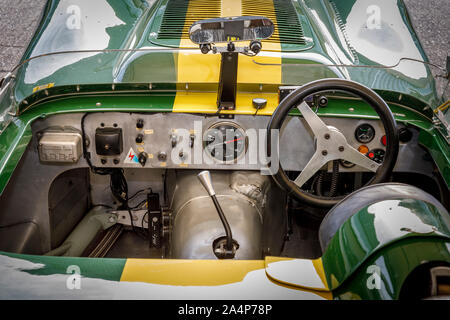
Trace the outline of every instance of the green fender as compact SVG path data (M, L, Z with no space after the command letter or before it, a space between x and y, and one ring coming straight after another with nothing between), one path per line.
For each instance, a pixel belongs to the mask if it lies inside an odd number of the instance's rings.
M411 237L396 242L383 249L376 253L364 262L351 277L332 293L335 299L356 300L354 299L373 300L381 300L399 299L403 285L408 276L422 264L444 262L450 263L450 242L445 242L441 238L425 237ZM378 286L374 277L378 277L379 281Z
M331 240L322 258L327 281L330 289L337 292L358 292L360 297L374 295L366 286L366 280L372 274L367 274L367 268L373 264L380 266L384 279L398 279L391 283L394 287L385 287L391 298L397 298L402 282L411 271L424 262L431 261L450 262L450 215L442 208L437 208L432 204L416 199L381 200L364 208L345 221ZM379 291L375 296L381 298L385 298Z

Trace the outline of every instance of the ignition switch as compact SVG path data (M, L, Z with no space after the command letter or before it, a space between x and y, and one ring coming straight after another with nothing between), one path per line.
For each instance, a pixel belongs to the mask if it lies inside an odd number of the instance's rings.
M140 164L144 167L146 163L148 156L149 155L145 152L141 152L138 157L138 160Z

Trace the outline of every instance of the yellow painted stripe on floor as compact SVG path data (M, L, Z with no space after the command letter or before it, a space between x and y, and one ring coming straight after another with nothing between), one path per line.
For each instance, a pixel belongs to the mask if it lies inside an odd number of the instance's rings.
M150 259L127 259L120 281L137 282L142 282L165 285L188 286L212 286L223 285L242 281L248 273L265 267L263 260L172 260L168 259L164 260Z

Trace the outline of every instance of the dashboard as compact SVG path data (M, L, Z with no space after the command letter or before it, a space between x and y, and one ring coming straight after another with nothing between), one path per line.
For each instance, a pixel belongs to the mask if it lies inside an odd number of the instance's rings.
M34 128L37 134L39 154L41 162L52 164L68 162L79 162L84 148L93 166L101 167L192 169L260 170L268 161L266 154L266 129L271 117L265 116L237 115L229 119L222 119L217 116L211 116L177 113L138 113L107 112L103 113L79 114L55 115L35 123ZM301 171L306 165L315 151L315 141L309 127L301 117L288 117L280 131L279 148L280 161L283 168L288 171ZM326 124L338 128L345 136L349 144L376 161L382 162L386 144L383 126L379 120L321 117ZM408 161L408 157L423 153L416 140L416 133L400 125L400 130L409 130L401 144L399 159L406 159L397 163L396 170L415 171L421 172L424 168L420 161L414 162ZM366 171L360 167L341 161L339 171ZM85 137L85 146L82 145L83 132Z

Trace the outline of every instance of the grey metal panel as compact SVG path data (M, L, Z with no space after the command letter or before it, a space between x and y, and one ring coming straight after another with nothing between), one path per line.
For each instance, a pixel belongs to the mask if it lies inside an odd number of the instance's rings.
M188 114L168 113L147 114L127 113L97 113L89 116L86 120L86 134L93 142L95 129L103 124L107 127L111 127L115 124L123 129L124 141L124 153L119 157L100 157L96 155L93 147L89 147L94 165L102 167L114 167L113 159L117 158L121 162L116 166L141 168L140 164L124 163L131 147L137 155L139 148L143 148L145 152L151 156L144 168L202 169L253 170L261 170L261 157L260 146L265 146L266 135L264 131L271 117L257 116L236 115L232 122L245 130L255 129L257 133L256 150L250 146L244 158L236 164L223 164L213 160L203 151L202 156L202 163L196 163L196 159L189 153L197 148L202 149L202 137L199 136L198 131L204 134L208 128L217 123L224 121L217 117ZM281 129L280 144L280 159L282 167L286 170L295 171L301 171L314 153L315 143L311 130L303 119L298 117L289 117ZM361 144L355 138L355 130L360 124L367 123L373 126L376 132L374 139L365 145L371 150L378 148L385 149L381 142L381 138L385 134L382 124L379 120L367 119L357 119L322 117L325 123L335 127L343 133L350 145L356 148ZM425 174L431 174L431 167L415 156L416 161L412 162L403 153L409 156L423 155L423 151L418 146L417 133L409 144L401 144L399 160L394 170L399 171L428 172ZM146 129L152 134L144 134L144 145L136 144L135 140L137 133L145 133ZM178 143L174 150L171 146L170 137L174 130L178 137ZM189 148L189 134L197 130L193 149ZM157 159L158 152L165 152L169 158L163 163ZM136 130L136 123L138 119L144 119L145 124L143 130ZM176 161L180 150L188 154L187 158L183 161ZM368 171L359 167L347 168L341 167L340 171ZM107 159L108 163L104 165L100 162L101 158ZM258 162L251 161L257 156Z
M49 202L49 211L51 230L51 243L52 249L60 245L70 233L75 226L88 211L89 204L89 174L87 168L80 168L67 171L58 176L53 182L49 190L48 200Z
M272 233L279 236L278 242L282 240L283 231L277 227L283 224L283 214L277 214L284 211L284 203L280 194L270 178L251 171L228 172L222 171L212 171L211 175L214 189L232 230L233 238L241 245L236 254L236 259L261 259L263 250L263 238L272 238L270 234L263 234L263 227L266 216L272 216L273 228ZM177 172L175 192L172 197L171 206L173 210L172 219L173 230L171 246L173 258L196 259L216 259L212 247L213 240L225 235L224 229L217 212L211 199L193 172L183 170ZM276 240L271 240L270 243L276 243ZM275 197L268 197L271 193Z
M142 187L146 187L148 180L155 192L162 192L162 186L159 177L166 168L180 169L239 170L260 170L259 165L237 164L221 164L217 163L198 165L181 166L168 161L164 168L156 157L158 151L171 152L170 134L174 128L194 129L194 121L201 121L201 129L204 130L219 121L218 117L175 113L154 114L120 113L93 113L86 118L86 132L92 147L95 129L102 123L111 127L115 123L124 130L124 153L121 157L121 162L117 167L134 168L135 178L129 176L130 181L139 181L136 185L130 184L130 194ZM33 138L28 147L0 199L0 225L11 225L27 221L35 224L39 229L40 241L31 240L34 251L50 251L50 230L48 192L53 179L63 172L75 168L87 168L87 163L83 157L75 164L53 164L39 162L37 133L45 129L57 126L69 126L81 131L81 113L55 115L37 120L32 124ZM287 170L302 170L313 151L313 141L309 130L303 123L303 119L289 119L282 133L280 147L282 165ZM394 171L409 172L419 172L432 177L433 163L424 159L427 152L418 145L418 132L414 130L412 142L400 145L400 156ZM137 133L136 124L138 118L143 118L145 122L144 130L153 130L153 134L146 135L144 149L155 156L147 162L145 168L159 168L158 172L143 170L139 164L123 164L128 147L136 148L135 137ZM368 119L357 120L352 119L324 117L324 122L340 129L352 145L357 143L354 139L354 131L360 123L368 123L375 127L378 135L368 144L369 148L380 147L380 140L382 133L380 121ZM107 202L112 203L109 188L109 178L96 175L92 182L93 188L92 197L95 203ZM265 129L271 117L237 115L233 121L245 129ZM103 166L91 147L89 147L94 165ZM180 139L180 147L185 148L189 139ZM198 138L195 143L201 147L201 142ZM107 165L114 167L110 159ZM340 171L348 171L342 167ZM250 150L245 157L249 157ZM140 180L135 177L143 177Z

